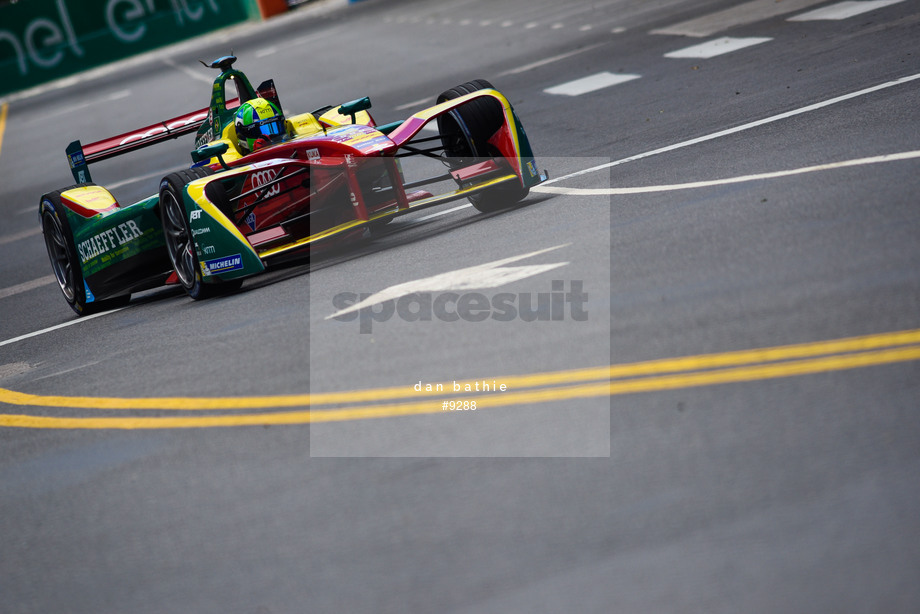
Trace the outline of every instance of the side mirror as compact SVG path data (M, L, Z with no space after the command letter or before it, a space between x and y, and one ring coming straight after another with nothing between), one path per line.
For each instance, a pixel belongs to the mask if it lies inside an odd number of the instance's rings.
M221 156L228 151L229 147L227 143L222 142L203 146L192 152L192 157L194 162L199 162L203 160L208 160L213 157L217 157L221 165L225 170L229 169Z
M338 109L338 112L343 115L350 115L352 124L356 123L356 114L361 111L364 111L371 108L371 102L368 96L363 98L354 100L341 105Z

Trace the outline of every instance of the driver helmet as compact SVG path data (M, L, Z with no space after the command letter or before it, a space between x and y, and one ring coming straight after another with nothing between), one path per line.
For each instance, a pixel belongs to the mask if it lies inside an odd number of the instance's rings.
M241 105L235 115L235 126L240 150L247 153L268 144L280 142L285 134L284 117L279 108L264 98L254 98Z

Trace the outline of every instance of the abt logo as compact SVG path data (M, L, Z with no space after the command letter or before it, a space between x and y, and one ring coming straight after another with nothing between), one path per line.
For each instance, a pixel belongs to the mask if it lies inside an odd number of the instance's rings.
M190 221L195 221L200 219L201 214L201 210L197 209L190 212Z
M251 189L257 189L272 182L278 175L278 171L272 170L268 170L256 171L250 175ZM280 194L280 183L274 183L265 193L261 195L264 198L269 198L274 196Z

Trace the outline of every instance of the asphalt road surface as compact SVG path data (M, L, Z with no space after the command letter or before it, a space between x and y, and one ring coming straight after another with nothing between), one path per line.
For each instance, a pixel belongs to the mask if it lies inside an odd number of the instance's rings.
M320 612L915 612L920 610L920 214L920 2L905 1L541 0L371 0L349 5L338 0L310 5L267 23L231 29L4 101L0 167L0 611L5 613ZM512 101L551 180L512 210L486 216L458 202L395 220L385 235L248 280L237 294L197 303L172 287L141 293L125 309L78 320L52 278L36 215L40 194L71 183L63 147L76 137L88 142L203 107L214 73L197 63L232 51L254 83L273 76L288 114L370 95L377 122L397 121L431 104L439 92L470 79L487 78ZM94 166L94 179L127 203L155 192L160 177L189 163L191 136ZM388 314L386 302L337 318L342 293L368 296L406 282L435 300L446 292L484 296L483 321L415 317L423 303ZM501 293L515 306L515 317L500 319L489 307ZM443 409L456 401L477 404L476 411Z

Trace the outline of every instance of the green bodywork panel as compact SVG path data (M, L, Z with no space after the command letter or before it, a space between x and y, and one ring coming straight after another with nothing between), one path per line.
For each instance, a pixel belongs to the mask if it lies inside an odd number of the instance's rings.
M254 275L262 272L266 269L261 260L249 243L233 225L231 221L201 194L198 198L203 199L200 204L190 193L189 186L201 186L214 178L193 182L183 190L183 203L185 207L202 275L202 282L213 283ZM202 193L199 188L192 193Z
M64 207L69 223L73 231L74 241L84 277L89 277L114 264L128 259L150 250L163 250L165 245L161 222L156 213L159 197L154 195L130 206L88 219Z
M514 122L513 128L516 132L519 145L522 177L525 187L529 188L541 183L543 179L537 166L534 155L523 125L512 108L511 112Z
M245 74L238 70L227 68L213 81L211 101L208 118L200 127L196 136L196 148L219 139L224 128L229 124L233 123L237 107L226 108L228 82L235 82L237 88L241 104L256 97L256 93ZM231 100L237 96L230 96Z

